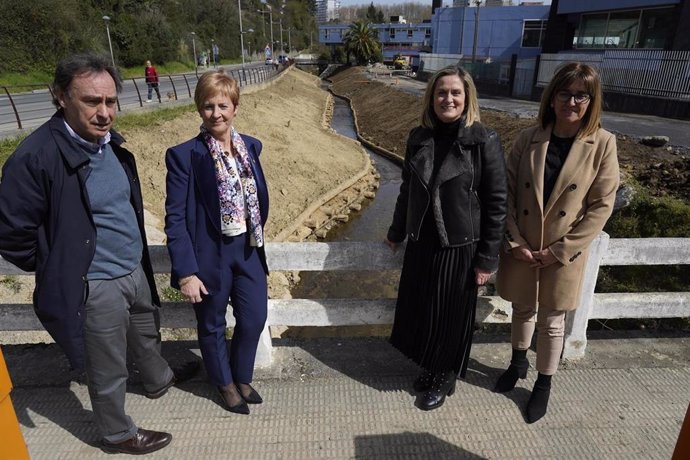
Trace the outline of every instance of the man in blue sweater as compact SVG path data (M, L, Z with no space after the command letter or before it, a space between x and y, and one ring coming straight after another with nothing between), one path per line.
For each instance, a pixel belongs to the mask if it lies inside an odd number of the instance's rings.
M121 81L116 69L103 57L92 55L77 55L66 58L57 65L53 86L54 102L58 109L54 116L25 139L4 165L0 185L0 255L23 270L35 272L34 308L46 329L65 352L73 368L85 370L95 420L101 435L101 448L110 453L144 454L163 448L171 442L172 434L140 429L125 412L128 347L141 375L145 394L148 398L160 398L176 381L176 376L160 353L159 312L160 305L146 242L141 191L133 155L121 146L125 139L112 130Z

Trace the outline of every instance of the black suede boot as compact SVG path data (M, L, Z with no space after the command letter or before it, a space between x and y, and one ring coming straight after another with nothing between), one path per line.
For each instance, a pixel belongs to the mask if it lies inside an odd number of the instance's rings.
M546 414L550 395L552 375L546 375L539 373L526 408L527 423L533 423L539 420Z
M511 362L507 370L501 375L497 381L493 391L499 393L507 392L513 389L519 379L525 379L527 374L527 370L529 366L529 362L526 357L527 350L522 350L512 349L512 355Z

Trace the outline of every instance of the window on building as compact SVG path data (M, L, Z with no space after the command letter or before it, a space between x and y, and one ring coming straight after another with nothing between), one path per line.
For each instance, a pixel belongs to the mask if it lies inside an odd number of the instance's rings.
M622 11L606 13L587 14L581 15L579 27L572 42L575 48L665 48L670 39L670 35L674 22L673 13L674 7Z
M391 27L389 37L391 39L395 39L396 33L396 29Z
M413 38L413 31L412 29L408 29L407 32L407 38L409 39Z
M326 29L324 31L324 39L327 40L329 39L329 31L330 30Z
M576 42L578 48L602 48L605 40L608 17L608 13L604 13L602 14L594 14L582 15Z
M425 31L425 39L430 39L431 37L431 30L430 28L426 28Z
M638 47L643 48L659 48L663 49L671 42L673 31L673 27L675 23L674 18L674 12L673 8L656 9L644 10L642 14L639 38L638 43Z
M609 48L634 48L637 40L640 15L641 11L628 11L622 12L610 13L606 35L604 42L604 47Z
M546 28L546 20L525 20L523 24L522 47L540 47L543 42L544 35Z

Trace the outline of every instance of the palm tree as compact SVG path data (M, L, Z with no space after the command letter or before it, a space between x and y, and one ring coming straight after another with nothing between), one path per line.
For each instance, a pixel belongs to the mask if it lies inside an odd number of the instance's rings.
M372 28L370 23L361 21L356 21L350 25L343 38L348 59L351 52L359 65L364 65L370 60L376 60L381 50L381 45L378 39L377 32Z

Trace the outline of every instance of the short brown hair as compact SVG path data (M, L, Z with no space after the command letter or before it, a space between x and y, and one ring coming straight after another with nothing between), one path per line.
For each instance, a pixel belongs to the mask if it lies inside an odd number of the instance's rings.
M601 126L601 118L603 94L599 75L595 68L589 65L577 62L571 62L560 66L542 94L538 118L539 124L544 128L556 121L556 116L552 104L554 98L557 92L566 89L574 82L582 81L590 97L590 101L578 132L577 137L584 137L595 133Z
M480 121L480 115L477 91L470 74L466 70L459 66L448 66L436 72L429 81L425 92L421 117L421 126L428 128L435 128L439 122L433 108L434 94L438 80L443 77L456 75L463 81L465 93L465 107L463 115L465 118L465 127L471 126L474 123Z
M240 95L239 86L236 80L226 73L224 69L217 69L208 71L202 74L197 83L194 96L194 100L198 111L201 111L205 102L212 97L218 94L228 97L236 108L239 103L239 99Z

